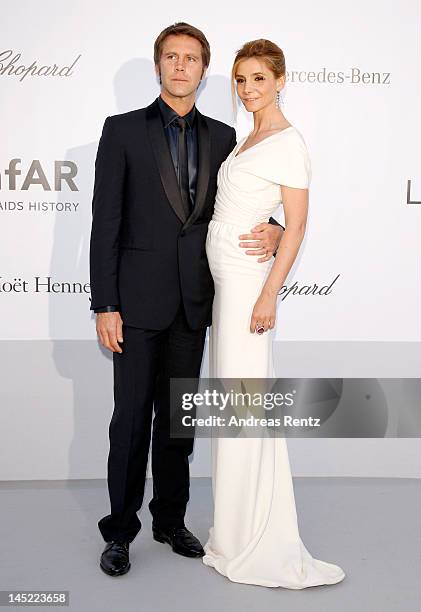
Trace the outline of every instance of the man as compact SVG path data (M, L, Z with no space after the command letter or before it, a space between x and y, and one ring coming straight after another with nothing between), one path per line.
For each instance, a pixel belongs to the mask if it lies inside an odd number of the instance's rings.
M108 486L112 513L100 519L98 526L106 543L99 566L110 576L125 574L130 568L129 545L142 527L137 512L142 505L151 432L153 410L152 455L153 497L149 505L153 520L153 537L160 542L168 542L176 553L191 557L201 557L204 553L201 543L185 526L184 520L189 494L189 456L193 449L193 438L177 439L170 436L170 378L199 378L207 325L211 324L214 289L205 251L207 227L212 216L216 190L216 177L221 164L236 145L235 130L229 126L202 115L195 106L196 91L205 74L210 58L209 43L201 31L185 23L179 23L165 29L155 41L154 56L155 68L161 84L161 94L149 107L106 118L97 152L90 251L91 307L97 314L97 332L101 343L113 352L115 406L109 429ZM258 233L245 236L258 243L243 242L243 248L256 247L247 254L271 256L278 246L282 229L280 225L260 224Z

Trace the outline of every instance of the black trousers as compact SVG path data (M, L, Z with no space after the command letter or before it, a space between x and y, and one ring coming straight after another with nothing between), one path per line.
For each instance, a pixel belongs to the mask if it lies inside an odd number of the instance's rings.
M97 523L105 541L118 540L133 540L141 528L141 523L136 513L141 507L143 501L147 464L152 431L152 461L153 495L149 508L153 518L153 524L162 527L183 526L186 507L189 497L189 456L193 451L194 438L170 438L170 378L199 378L206 333L206 328L196 331L190 330L181 304L173 323L166 330L147 330L123 325L123 353L113 353L114 383L114 409L109 428L108 485L112 513L104 517Z

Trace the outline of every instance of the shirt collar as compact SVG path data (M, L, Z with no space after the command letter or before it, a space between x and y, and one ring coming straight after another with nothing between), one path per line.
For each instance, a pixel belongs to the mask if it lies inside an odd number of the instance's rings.
M165 128L169 126L178 115L177 112L164 101L160 95L158 101L159 106L163 119ZM183 116L187 123L189 128L192 129L196 115L196 108L194 104L190 112Z

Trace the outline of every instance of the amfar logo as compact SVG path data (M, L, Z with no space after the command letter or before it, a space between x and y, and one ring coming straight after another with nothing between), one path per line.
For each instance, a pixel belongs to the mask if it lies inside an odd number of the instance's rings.
M81 54L76 58L70 66L64 66L60 68L57 64L49 65L38 65L34 60L30 65L26 66L20 63L21 53L18 53L11 57L15 53L11 50L6 50L1 52L0 53L0 75L15 76L20 76L19 81L23 81L28 75L33 76L49 76L68 77L74 74L72 70L80 58Z
M6 187L11 191L19 189L23 191L27 190L33 185L42 185L44 191L51 191L52 188L50 184L39 160L33 160L27 172L22 175L22 171L18 168L22 160L18 158L10 160L8 168L4 170L4 174L7 179L8 186ZM78 187L73 180L77 174L78 170L76 163L72 161L54 161L54 191L61 191L63 182L66 184L71 191L78 191ZM25 176L21 186L17 186L16 176ZM2 178L0 173L0 189L2 189Z

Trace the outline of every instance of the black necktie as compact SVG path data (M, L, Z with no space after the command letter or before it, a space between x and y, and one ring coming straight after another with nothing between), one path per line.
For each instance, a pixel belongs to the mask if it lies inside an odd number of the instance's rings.
M174 120L180 130L178 138L178 181L183 202L186 212L189 216L192 211L192 208L189 189L188 160L187 148L186 121L183 117L178 117Z

